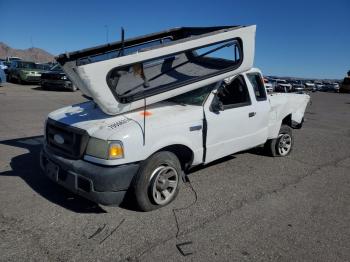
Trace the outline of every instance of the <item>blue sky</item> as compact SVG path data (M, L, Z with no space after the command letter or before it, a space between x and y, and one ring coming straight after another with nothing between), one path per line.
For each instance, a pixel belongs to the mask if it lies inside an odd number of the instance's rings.
M287 1L234 1L230 0L188 1L106 1L102 0L96 1L45 1L29 0L31 1L0 0L1 25L0 30L0 40L15 48L27 48L33 45L44 49L56 55L60 53L98 45L106 42L106 26L108 27L109 41L119 40L121 25L126 29L126 38L178 26L245 25L257 24L255 65L263 70L264 74L271 75L324 78L342 78L350 68L350 0L316 1L299 0Z

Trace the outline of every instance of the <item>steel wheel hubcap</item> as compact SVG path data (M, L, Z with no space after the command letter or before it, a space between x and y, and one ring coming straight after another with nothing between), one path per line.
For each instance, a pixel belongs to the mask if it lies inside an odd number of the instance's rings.
M152 172L151 177L151 181L154 181L151 185L151 189L152 197L155 203L159 205L163 205L168 203L171 200L175 193L178 185L179 177L177 172L175 168L163 165L158 167Z
M290 151L292 143L292 139L290 135L288 134L281 134L279 141L278 148L279 154L283 156L284 155L288 154L289 150Z

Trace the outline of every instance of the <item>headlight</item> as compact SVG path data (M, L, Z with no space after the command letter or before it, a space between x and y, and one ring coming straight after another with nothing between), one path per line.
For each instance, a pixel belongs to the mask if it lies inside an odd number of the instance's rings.
M124 152L123 145L121 141L107 141L91 137L90 138L87 146L86 153L86 154L95 157L103 159L119 159L124 157Z
M62 80L66 80L68 78L66 76L62 76L61 78Z

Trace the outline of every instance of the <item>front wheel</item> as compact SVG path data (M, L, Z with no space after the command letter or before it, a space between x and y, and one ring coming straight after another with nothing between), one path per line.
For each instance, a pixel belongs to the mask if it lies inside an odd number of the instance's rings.
M78 88L74 85L72 83L71 90L73 92L74 92L78 90Z
M174 200L178 193L182 169L180 163L175 154L166 151L156 153L150 157L141 165L140 169L133 182L133 191L136 203L141 211L150 211L165 206Z
M292 150L293 144L294 143L293 138L292 131L291 127L290 127L286 125L282 125L280 129L278 137L274 139L271 139L266 142L264 147L267 154L274 157L279 156L279 157L283 157L289 155Z
M18 84L23 85L24 83L24 82L19 75L17 80Z

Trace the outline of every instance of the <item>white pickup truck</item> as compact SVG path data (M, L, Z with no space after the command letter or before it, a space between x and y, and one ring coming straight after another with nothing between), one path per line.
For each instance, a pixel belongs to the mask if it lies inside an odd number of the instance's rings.
M45 140L40 159L41 165L47 176L59 184L78 194L95 202L107 205L119 205L127 195L131 195L141 210L148 211L167 205L176 197L181 181L192 166L203 165L228 155L259 146L264 146L267 153L273 156L286 156L291 152L293 144L292 128L301 128L303 121L304 112L310 97L306 95L296 94L279 94L267 95L260 71L252 67L254 55L255 26L233 26L229 27L179 28L126 40L96 47L60 55L56 59L72 81L91 101L66 107L50 113L45 126Z

